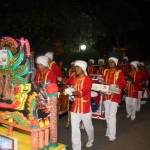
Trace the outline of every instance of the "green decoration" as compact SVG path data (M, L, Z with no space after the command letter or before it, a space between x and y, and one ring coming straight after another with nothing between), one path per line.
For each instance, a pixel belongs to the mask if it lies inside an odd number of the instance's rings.
M20 64L21 64L23 60L25 55L24 56L24 51L21 51L15 55L12 59L8 59L9 61L8 60L8 65L10 68L11 66L14 71Z
M29 127L30 125L30 124L26 117L24 117L22 113L17 112L13 112L12 115L13 120L16 121L17 124Z
M8 64L5 66L0 66L0 72L8 76L14 85L22 84L26 84L28 82L25 78L25 76L29 74L30 72L30 64L29 59L25 59L25 56L24 49L20 51L15 55L13 55L11 51L7 49L8 60Z
M33 112L34 114L34 109L35 109L37 104L37 100L36 99L32 99L28 106L29 115L30 117L34 116Z

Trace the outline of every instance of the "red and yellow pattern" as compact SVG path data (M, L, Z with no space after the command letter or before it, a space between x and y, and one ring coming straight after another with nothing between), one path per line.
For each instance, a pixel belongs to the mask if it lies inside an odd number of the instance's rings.
M103 75L104 79L106 85L116 84L121 90L125 88L126 84L125 78L123 72L121 70L113 69L106 69L105 68L104 73ZM111 100L116 102L119 103L121 102L121 95L122 97L121 92L120 94L116 94L106 95L104 97L105 100Z
M91 102L90 101L91 97L91 93L92 81L88 76L83 76L85 77L77 77L75 81L74 87L76 90L76 91L80 93L80 96L76 96L75 99L74 103L72 105L72 110L70 111L77 113L86 113L90 112L90 106Z

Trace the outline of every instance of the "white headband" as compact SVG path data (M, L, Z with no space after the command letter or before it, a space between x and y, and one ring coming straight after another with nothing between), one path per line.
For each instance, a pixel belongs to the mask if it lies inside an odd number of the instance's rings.
M48 67L48 57L44 56L38 56L36 59L36 63L39 64L41 64L47 67Z
M137 69L138 69L139 61L132 61L130 64L133 66Z
M53 60L53 56L54 56L53 52L48 52L44 55L46 56L51 60Z
M86 76L87 74L87 70L86 72L87 67L87 63L85 61L81 60L76 60L74 64L76 66L77 66L81 67L85 74Z
M115 62L116 66L118 63L118 59L115 57L110 57L108 60L108 61L113 60L111 61Z

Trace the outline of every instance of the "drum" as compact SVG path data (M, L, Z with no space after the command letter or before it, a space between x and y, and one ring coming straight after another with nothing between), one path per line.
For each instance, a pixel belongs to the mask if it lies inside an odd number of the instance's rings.
M93 83L92 86L92 90L95 91L104 93L108 93L109 91L109 86L108 85L100 84Z
M110 93L119 94L121 93L121 89L120 89L114 84L113 84L109 86L109 91Z

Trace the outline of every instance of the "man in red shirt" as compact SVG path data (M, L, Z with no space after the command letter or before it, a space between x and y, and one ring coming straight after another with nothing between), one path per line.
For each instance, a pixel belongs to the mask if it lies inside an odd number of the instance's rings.
M83 124L88 136L88 141L86 145L86 147L92 147L94 140L94 130L92 122L91 103L91 93L92 81L90 77L88 76L87 75L86 68L87 70L87 64L85 61L81 60L78 60L74 62L76 73L76 78L74 79L73 86L75 90L74 95L75 96L74 101L72 105L71 112L71 117L72 135L72 146L73 150L81 150L81 139L80 124L82 120Z
M131 70L129 74L130 79L128 79L127 84L127 88L126 86L127 91L125 100L126 104L127 119L128 118L132 117L131 118L131 120L134 120L136 117L136 113L137 109L139 112L140 108L140 100L141 96L140 95L142 94L140 94L143 88L143 84L142 80L143 80L142 74L138 67L139 63L139 61L133 61L129 64L131 65Z
M62 73L61 69L57 63L53 60L54 55L55 54L51 51L48 52L44 55L47 56L49 59L49 68L52 72L53 71L54 74L56 75L57 81L62 81Z
M90 76L90 74L94 74L95 73L95 69L94 66L93 66L95 61L93 60L95 59L89 59L87 68L87 72Z
M47 90L48 94L55 92L57 91L54 91L58 89L56 82L56 77L54 73L48 68L48 57L44 56L38 56L36 59L37 68L34 81L34 87L39 91L45 91L46 86L48 88ZM41 116L42 118L46 117L49 113L49 108L44 108L46 109L38 109L38 115L39 119Z
M44 56L38 56L36 59L37 68L34 81L35 82L35 86L38 87L43 85L49 82L54 83L56 83L56 76L48 67L48 57Z
M106 122L107 126L106 135L109 139L109 141L114 141L116 138L116 115L119 103L121 102L121 95L122 97L121 91L125 88L126 85L124 73L120 70L117 69L118 59L114 57L111 57L108 59L109 69L105 69L103 74L104 80L104 84L109 85L109 87L112 87L112 89L118 89L120 92L116 93L111 91L112 92L108 92L104 97L104 101L105 113Z
M124 71L125 76L127 76L131 70L131 68L129 60L127 56L125 56L124 55L122 64L119 65L120 69L122 69L123 73Z
M102 75L105 68L106 68L105 64L105 60L103 58L99 58L101 59L98 59L98 66L99 66L97 70L97 74Z

